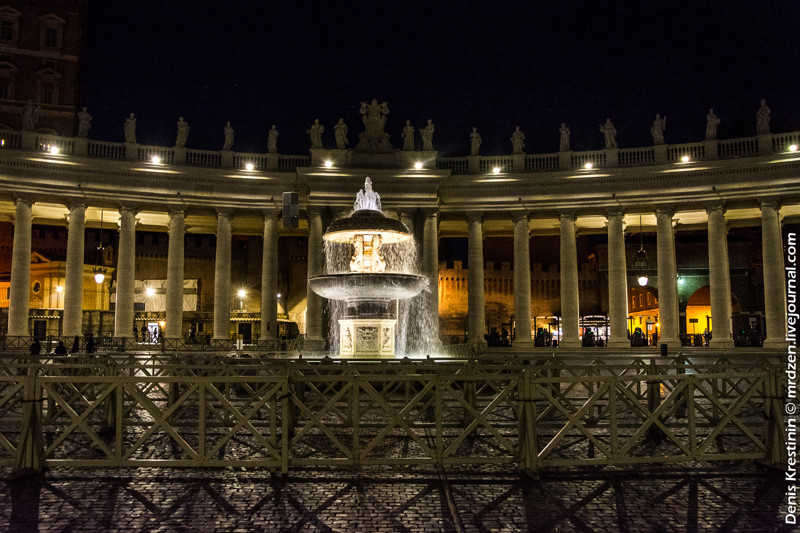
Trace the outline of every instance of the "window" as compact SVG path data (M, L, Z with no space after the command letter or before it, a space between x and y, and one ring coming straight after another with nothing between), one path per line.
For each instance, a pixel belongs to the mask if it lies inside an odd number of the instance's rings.
M642 307L643 307L643 296L641 293L639 296L639 306Z
M145 308L146 304L145 302L134 302L134 312L145 312Z
M46 104L57 104L57 95L58 93L56 84L52 83L43 83L41 87L40 102Z
M45 44L44 42L46 48L56 48L58 44L58 30L53 28L45 28Z
M6 78L0 78L0 99L12 99L11 84L10 79Z
M15 26L14 22L5 20L0 23L0 40L5 41L14 41L14 30Z
M62 47L63 29L66 21L54 14L51 14L40 17L41 24L40 45L40 49L51 50L57 50Z
M650 305L651 303L651 293L648 293L647 296L647 304Z
M633 296L632 297L631 305L632 309L635 309L636 307L636 298L637 297Z

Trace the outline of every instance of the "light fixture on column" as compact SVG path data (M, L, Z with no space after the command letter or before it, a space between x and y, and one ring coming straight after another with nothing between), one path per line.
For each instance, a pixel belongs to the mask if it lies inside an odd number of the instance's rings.
M102 241L103 217L103 211L101 208L100 234L99 241L97 247L97 252L95 264L93 271L94 273L94 278L97 284L103 283L105 276L106 269L100 266L100 262L102 257L102 252L103 248Z
M640 249L635 253L633 261L633 266L637 273L637 282L642 288L648 284L649 279L644 269L647 268L647 261L646 254L643 248L642 219L640 214Z

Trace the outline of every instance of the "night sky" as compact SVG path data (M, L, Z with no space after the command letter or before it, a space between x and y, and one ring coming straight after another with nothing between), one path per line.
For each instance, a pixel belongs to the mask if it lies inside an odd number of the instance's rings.
M721 118L720 139L755 135L755 113L763 97L772 110L772 132L800 131L800 2L761 2L651 2L361 2L205 2L140 0L136 2L90 2L83 77L83 103L94 117L90 138L122 142L124 118L132 111L138 116L137 138L141 144L174 145L177 118L182 115L192 128L187 148L220 149L225 121L230 120L236 132L235 151L266 152L267 129L275 123L281 133L277 149L284 154L306 154L310 144L305 131L317 117L326 128L323 143L334 148L333 125L342 116L349 125L352 146L362 130L358 103L376 98L390 105L386 129L395 148L401 147L400 130L408 119L419 129L430 117L437 126L433 144L442 156L467 155L473 125L483 136L482 155L511 153L510 136L517 124L526 133L526 153L557 152L561 121L571 128L573 150L603 148L598 126L609 116L616 125L620 148L652 145L649 129L656 112L667 116L666 143L702 141L709 106Z

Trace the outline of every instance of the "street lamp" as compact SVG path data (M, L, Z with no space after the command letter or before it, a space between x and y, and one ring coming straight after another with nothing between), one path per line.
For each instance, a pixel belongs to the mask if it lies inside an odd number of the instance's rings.
M646 254L643 248L642 221L642 217L640 213L640 249L635 253L633 261L633 266L637 271L637 281L640 286L643 287L647 286L649 279L644 270L647 266L647 261Z
M106 269L101 267L100 264L102 253L103 248L102 241L103 219L103 211L101 208L100 234L99 241L97 247L96 262L93 270L94 274L94 278L97 284L102 284L104 280L105 276Z

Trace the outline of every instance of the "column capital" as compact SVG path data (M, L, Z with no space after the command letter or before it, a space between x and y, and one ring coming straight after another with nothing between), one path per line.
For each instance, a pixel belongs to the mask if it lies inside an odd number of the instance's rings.
M760 204L760 208L763 212L764 208L771 208L775 210L775 211L779 211L782 206L781 199L777 198L757 198Z
M77 208L87 208L85 199L71 199L63 204L70 210Z
M529 221L530 211L526 210L518 210L514 211L510 211L509 214L515 223L523 219L523 218L527 221Z
M671 220L674 216L676 212L674 206L660 206L655 209L656 216L668 216Z
M559 220L569 220L574 223L577 218L577 214L576 210L572 209L559 210Z
M706 213L710 216L712 212L721 211L723 217L728 209L723 201L716 201L709 204L706 209Z
M133 216L136 216L138 213L137 207L135 204L129 203L120 203L119 206L118 211L121 215L123 211L130 211Z
M169 206L167 210L171 219L173 217L181 216L185 218L186 215L185 210L185 206Z
M277 220L280 216L281 212L276 206L272 208L266 208L261 210L263 218L266 220L269 219Z
M482 223L485 215L483 212L466 212L465 216L468 222L472 222L476 221Z
M35 201L31 198L26 196L18 195L14 195L14 201L15 205L22 204L24 204L31 208Z
M606 212L606 217L607 219L611 217L624 217L625 213L624 209L620 207L613 207L611 208L607 208L605 212Z
M216 211L218 218L222 217L231 219L233 215L235 210L234 208L221 208L217 207Z

